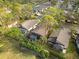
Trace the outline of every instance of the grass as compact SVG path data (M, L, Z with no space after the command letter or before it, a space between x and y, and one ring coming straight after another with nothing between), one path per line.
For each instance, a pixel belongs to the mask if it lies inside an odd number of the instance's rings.
M17 44L18 47L18 44L15 42L13 42L13 43L6 38L0 38L0 41L1 39L4 43L4 46L2 48L2 52L0 54L0 59L37 59L36 56L31 53L31 51L27 50L23 52L15 46Z
M8 52L4 52L0 54L0 59L35 59L35 56L31 56L30 54L30 56L24 55L21 53L15 53L12 51L6 51Z
M75 44L74 39L71 39L69 45L68 50L67 48L67 53L65 54L65 58L68 59L79 59L79 55L77 53Z

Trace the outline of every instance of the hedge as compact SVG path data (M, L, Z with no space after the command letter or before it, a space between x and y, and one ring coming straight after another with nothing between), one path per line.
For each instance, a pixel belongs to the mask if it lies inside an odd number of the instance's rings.
M9 37L15 39L21 44L27 48L34 50L37 54L38 52L40 56L44 58L47 58L49 56L49 52L41 46L40 45L35 43L35 42L30 41L29 39L25 38L21 32L18 28L12 28L5 34Z

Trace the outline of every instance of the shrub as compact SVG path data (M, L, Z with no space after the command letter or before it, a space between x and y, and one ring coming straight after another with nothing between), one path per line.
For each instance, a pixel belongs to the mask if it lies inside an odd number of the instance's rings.
M30 39L25 38L21 32L18 28L11 28L10 31L7 32L6 35L11 38L18 40L19 43L23 45L21 46L24 46L25 47L33 50L41 56L41 57L46 58L49 56L49 52L43 48L43 47L38 44L35 43L35 42L28 40Z

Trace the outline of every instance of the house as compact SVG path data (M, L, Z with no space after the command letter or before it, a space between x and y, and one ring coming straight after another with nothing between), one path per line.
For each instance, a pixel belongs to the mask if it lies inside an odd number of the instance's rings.
M47 27L46 29L45 24L38 24L36 28L33 30L31 32L28 36L30 39L35 39L33 40L37 39L40 39L41 36L47 36L49 30L47 30Z
M40 21L41 20L27 20L21 24L19 28L21 28L22 31L25 32L31 31L32 29L36 28L36 27Z
M42 14L40 13L44 11L42 10L49 8L51 6L51 2L47 2L36 6L33 8L33 12L37 14L38 16Z
M59 8L66 10L71 10L69 11L73 10L73 5L74 7L75 0L67 0L69 1L62 0L58 0L56 7Z
M62 28L62 29L55 31L50 35L48 39L48 43L54 47L52 48L56 48L55 49L63 51L63 53L66 53L66 49L68 48L70 36L70 30L67 28Z

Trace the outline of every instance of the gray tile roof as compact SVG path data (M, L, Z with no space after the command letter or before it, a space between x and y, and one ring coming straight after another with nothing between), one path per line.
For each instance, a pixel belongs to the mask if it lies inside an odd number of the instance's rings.
M60 29L56 30L54 30L49 37L57 37L59 35Z
M58 43L64 45L64 48L67 48L69 44L70 34L70 30L67 28L60 28L60 29L53 31L51 35L50 35L48 40L51 40L52 43L54 37L58 37L57 38L55 43ZM51 38L53 39L50 39Z
M61 29L57 39L57 43L58 42L64 45L65 48L67 48L69 44L70 34L70 30L68 28L65 28Z
M48 31L46 27L45 28L45 24L39 24L32 32L42 36L46 36L48 33Z
M21 24L22 27L28 30L31 29L39 23L39 20L27 20Z

